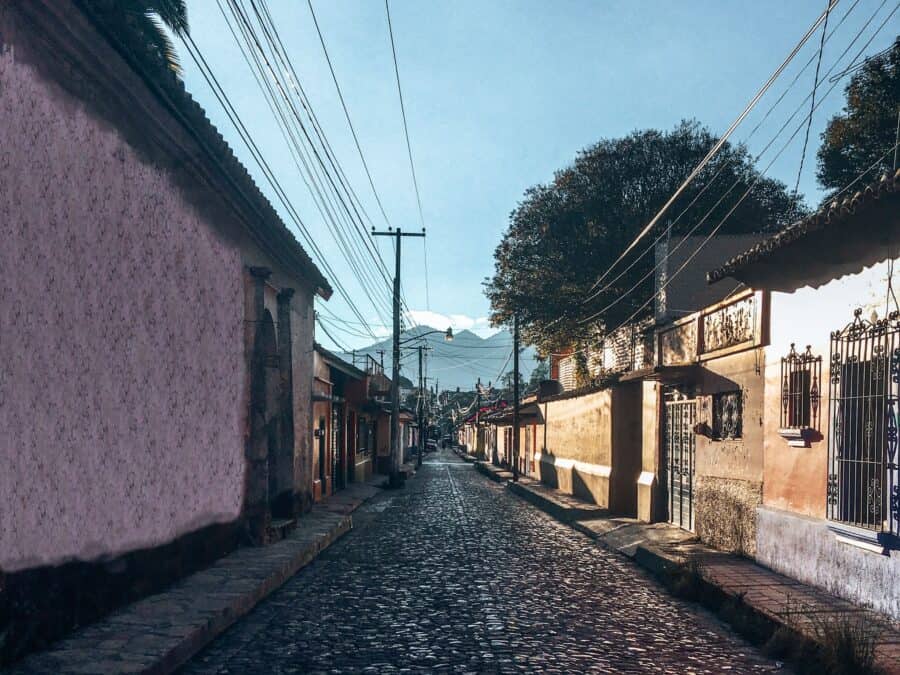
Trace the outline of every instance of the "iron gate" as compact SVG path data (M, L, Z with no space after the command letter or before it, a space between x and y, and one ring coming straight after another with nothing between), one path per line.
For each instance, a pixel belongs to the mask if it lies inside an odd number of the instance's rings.
M900 316L894 314L887 318L870 322L862 318L862 311L857 309L853 322L831 335L830 384L829 410L831 422L829 438L829 466L827 499L829 519L881 535L897 537L900 533L900 468L898 464L898 399L900 395Z
M694 504L693 493L695 474L695 462L696 448L694 428L697 416L697 400L680 397L676 393L671 400L665 402L665 417L664 440L666 459L666 481L668 496L668 506L669 522L689 530L694 530Z

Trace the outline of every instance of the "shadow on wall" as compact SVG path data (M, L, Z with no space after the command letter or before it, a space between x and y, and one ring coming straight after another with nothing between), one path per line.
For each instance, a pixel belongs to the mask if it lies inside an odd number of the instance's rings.
M539 463L538 470L539 480L545 485L552 488L559 489L560 485L558 471L555 464L544 460L545 457L553 458L553 455L547 453L545 448L543 452L541 461Z
M209 526L183 536L168 544L150 549L137 550L110 560L72 563L30 569L5 575L0 571L0 669L31 652L45 648L52 642L66 635L76 628L97 620L117 608L162 591L177 580L206 568L238 546L240 533L239 520L226 524Z

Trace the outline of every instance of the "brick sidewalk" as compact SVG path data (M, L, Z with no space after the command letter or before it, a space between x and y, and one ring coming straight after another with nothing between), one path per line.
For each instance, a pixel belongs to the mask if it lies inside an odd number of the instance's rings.
M162 593L148 597L124 608L54 644L50 649L27 657L8 671L12 675L53 675L69 673L170 673L200 650L352 528L351 513L380 491L375 484L384 480L381 476L379 481L355 484L313 507L311 512L299 518L296 528L288 533L285 539L267 547L238 549L206 569L183 579Z
M701 575L703 580L730 598L738 599L776 625L788 625L813 639L814 631L810 616L841 616L861 614L868 623L881 627L882 631L876 651L876 662L883 672L900 675L900 628L882 615L852 604L833 595L767 569L746 558L721 552L701 544L694 534L667 523L645 523L632 518L608 517L603 509L523 476L517 483L510 482L501 470L485 463L478 466L480 472L493 480L506 483L508 489L558 520L567 524L606 547L627 556L656 573L691 567Z

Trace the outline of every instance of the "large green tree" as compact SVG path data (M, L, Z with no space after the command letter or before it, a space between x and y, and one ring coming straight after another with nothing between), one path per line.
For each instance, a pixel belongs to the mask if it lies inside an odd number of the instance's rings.
M843 111L830 120L822 136L823 142L818 152L818 166L817 177L821 185L833 194L847 185L875 164L870 175L893 170L893 147L896 141L898 118L900 111L900 38L896 38L890 49L866 62L852 77L845 91L846 102Z
M163 64L177 74L181 75L181 68L175 48L164 27L165 24L175 35L183 36L189 33L186 0L78 0L83 5L112 30L134 44L140 50L139 55L146 55Z
M523 339L546 353L575 344L583 344L627 318L652 295L653 275L639 283L654 265L653 254L644 256L629 272L588 303L591 286L657 212L718 140L697 122L683 122L668 132L653 130L637 131L623 138L603 140L579 153L572 165L557 172L552 182L530 188L509 218L509 226L495 252L495 274L484 286L492 307L492 321L498 325L511 325L513 314L518 312ZM736 205L721 233L740 233L779 230L805 213L801 201L780 182L760 176L745 148L727 144L669 210L657 228L638 248L639 253L684 210L684 214L670 227L675 238L703 221L695 234L706 234ZM586 319L620 297L624 299L595 320ZM605 281L603 287L637 256L632 256ZM700 195L703 186L711 183L710 189ZM626 293L636 283L637 292ZM737 204L747 190L750 194Z

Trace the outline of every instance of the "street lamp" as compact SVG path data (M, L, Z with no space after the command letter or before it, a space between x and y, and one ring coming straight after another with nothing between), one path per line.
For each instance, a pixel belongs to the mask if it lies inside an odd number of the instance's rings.
M454 338L452 327L448 327L445 331L435 330L431 330L399 341L398 344L402 345L415 340L420 339L433 334L444 334L444 342L452 342Z
M432 330L424 332L403 340L399 340L399 334L394 334L395 367L391 390L391 473L389 477L389 487L399 487L402 480L399 469L402 462L402 452L400 446L399 419L400 408L399 393L399 345L423 338L432 334L443 334L445 342L451 342L453 338L452 327L448 327L446 331ZM423 440L420 427L419 442L419 461L421 461L423 445ZM421 358L421 346L420 348L420 360Z

